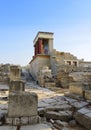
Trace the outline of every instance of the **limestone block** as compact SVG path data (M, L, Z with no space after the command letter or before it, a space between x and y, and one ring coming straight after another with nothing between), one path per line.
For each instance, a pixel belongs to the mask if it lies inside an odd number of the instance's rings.
M87 114L82 114L80 111L82 110L78 111L77 111L74 117L75 117L75 119L80 125L84 126L87 130L91 130L91 116L89 118L89 114L90 116L91 114L91 113L89 113L87 110Z
M8 113L8 117L28 117L26 116L30 117L28 116L33 116L37 115L37 111L38 99L37 94L33 93L25 92L21 92L13 93L14 92L10 93L9 98L9 104Z
M58 112L52 111L48 111L48 113L47 111L45 115L47 119L51 119L65 121L69 121L72 117L72 116L64 111Z
M91 90L85 90L85 97L87 100L91 100Z
M20 66L19 66L14 65L10 66L10 80L19 80L20 78Z
M80 82L73 82L75 83L70 83L69 86L70 93L72 93L80 95L83 97L84 95L84 91L87 89L89 89L88 86L87 86L84 84Z
M64 111L69 110L73 107L71 105L65 104L61 104L63 105L59 105L51 106L53 105L46 106L46 111L57 111L55 110L60 111Z
M16 81L18 80L14 80L10 82L10 83L9 91L11 92L12 91L25 91L25 82L21 80Z

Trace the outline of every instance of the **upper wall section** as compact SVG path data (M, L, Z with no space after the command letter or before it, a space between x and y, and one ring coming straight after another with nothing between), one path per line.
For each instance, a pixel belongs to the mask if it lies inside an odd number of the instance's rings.
M54 33L50 32L38 32L33 42L34 44L35 45L39 38L52 39L53 39L53 37Z
M53 49L53 33L49 32L38 32L38 33L35 38L33 42L34 42L34 56L39 55L37 54L50 55Z

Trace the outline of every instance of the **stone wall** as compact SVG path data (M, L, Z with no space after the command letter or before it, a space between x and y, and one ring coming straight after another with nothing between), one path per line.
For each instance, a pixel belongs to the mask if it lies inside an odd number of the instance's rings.
M53 75L56 75L58 71L59 67L60 69L61 67L66 65L70 67L78 67L79 65L79 59L78 61L77 57L70 53L55 51L57 50L53 49L50 60L51 64L52 72L53 70Z
M91 89L91 72L72 72L74 73L70 73L70 75L73 79L74 80L70 82L69 87L70 93L77 94L86 99L91 100L91 91L90 93Z
M50 57L49 56L39 55L30 63L30 73L34 79L35 80L37 81L37 74L42 67L45 66L50 66Z
M48 66L44 66L38 73L38 77L37 75L38 79L38 84L42 87L50 87L51 85L51 87L55 86L55 85L52 75L51 68L50 70Z

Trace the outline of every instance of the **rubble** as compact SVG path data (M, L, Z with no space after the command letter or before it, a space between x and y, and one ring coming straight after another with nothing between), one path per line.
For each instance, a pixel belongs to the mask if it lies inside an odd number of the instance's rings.
M55 83L53 79L51 69L48 68L48 66L45 66L42 68L41 69L38 73L37 78L38 76L38 81L37 81L40 86L43 87L55 87Z

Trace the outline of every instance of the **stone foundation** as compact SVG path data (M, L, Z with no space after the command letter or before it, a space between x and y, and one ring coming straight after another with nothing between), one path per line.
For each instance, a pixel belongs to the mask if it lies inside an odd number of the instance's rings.
M39 123L39 117L37 116L32 116L30 117L25 117L15 118L11 118L7 117L6 120L6 124L9 125L15 126L20 125L28 125L35 124Z

